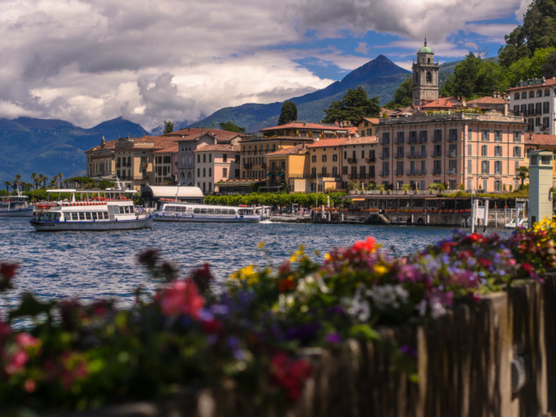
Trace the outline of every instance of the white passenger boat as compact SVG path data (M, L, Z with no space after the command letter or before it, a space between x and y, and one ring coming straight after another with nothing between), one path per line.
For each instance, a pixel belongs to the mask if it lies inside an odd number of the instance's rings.
M510 222L505 224L505 228L512 229L519 228L523 228L527 229L528 227L528 220L527 218L515 219L517 218L512 218Z
M0 217L32 217L33 213L33 206L28 203L28 197L20 194L18 189L18 196L8 196L0 197Z
M161 209L153 213L155 221L170 221L193 222L239 222L243 223L248 222L261 222L261 215L256 213L254 209L250 207L222 206L214 205L207 205L173 202L167 202L162 205Z
M132 200L126 198L125 194L132 193L136 191L78 191L87 195L86 201L75 201L76 190L48 190L48 192L72 193L72 201L61 201L53 205L37 205L30 223L38 231L98 231L131 230L152 227L152 216L145 210L135 207ZM111 198L100 197L100 193L109 194ZM99 193L98 197L89 198L89 195Z

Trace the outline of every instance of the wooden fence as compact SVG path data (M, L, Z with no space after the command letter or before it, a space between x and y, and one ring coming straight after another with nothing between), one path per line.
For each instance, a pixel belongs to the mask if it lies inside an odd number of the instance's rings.
M556 410L556 273L546 274L545 284L531 282L514 286L507 291L486 296L477 304L461 305L426 326L407 325L397 328L380 330L382 334L400 344L416 347L418 382L410 382L406 374L392 366L389 353L368 343L349 341L343 350L307 349L299 353L314 363L314 373L307 382L302 397L295 405L284 410L256 405L252 400L232 390L204 390L185 393L177 399L159 404L137 403L91 412L73 414L74 417L259 417L469 417L551 417L550 410Z

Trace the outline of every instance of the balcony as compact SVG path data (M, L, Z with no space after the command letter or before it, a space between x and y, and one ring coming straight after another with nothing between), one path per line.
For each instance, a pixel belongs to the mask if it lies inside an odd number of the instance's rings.
M396 170L395 175L398 176L403 176L404 174L403 169L401 170Z
M357 162L357 158L348 158L348 163L351 164L356 164Z
M389 173L389 171L381 171L379 174L379 176L384 177L391 175Z
M448 152L448 155L446 156L451 157L455 157L457 156L457 152L453 151L452 152Z
M243 165L244 169L248 169L248 170L252 168L252 164L248 163L247 163Z
M396 144L403 144L405 142L404 138L397 138L396 140Z
M449 169L447 173L449 174L447 175L453 175L457 174L457 170L455 169Z
M433 171L433 175L441 175L441 169L434 169Z
M437 158L442 157L442 152L438 151L434 151L432 155L433 158Z
M432 142L434 143L438 143L442 142L442 138L440 137L438 137L434 136Z
M387 139L383 138L380 140L380 144L383 145L389 145L390 143L390 139Z
M404 158L404 153L397 153L395 156L396 159L400 159Z
M372 163L376 162L376 158L374 157L367 157L366 159L365 157L365 162L370 163Z
M457 140L457 136L452 135L452 137L451 135L448 139L449 142L456 142Z

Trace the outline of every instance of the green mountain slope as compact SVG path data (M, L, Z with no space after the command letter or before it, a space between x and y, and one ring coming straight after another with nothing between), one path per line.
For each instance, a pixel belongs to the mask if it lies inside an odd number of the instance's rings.
M141 126L119 118L102 123L90 129L84 129L67 122L59 120L24 118L19 118L14 120L0 119L0 146L3 151L0 155L0 188L6 180L12 181L16 174L20 174L24 182L31 182L31 172L41 173L49 178L60 172L67 178L72 175L84 171L86 159L84 151L99 144L103 135L109 140L121 137L140 137L148 134Z
M309 122L319 122L323 117L323 110L328 107L331 101L341 99L348 89L361 86L366 90L370 97L380 97L380 103L384 104L392 99L394 91L410 72L396 65L385 56L381 55L373 60L351 72L340 81L335 82L324 89L298 97L289 99L298 105L298 119ZM256 132L265 127L276 125L280 114L282 102L267 104L245 104L241 106L224 108L219 110L210 116L189 126L192 127L208 127L217 126L222 122L232 121L237 125L246 128L247 132Z

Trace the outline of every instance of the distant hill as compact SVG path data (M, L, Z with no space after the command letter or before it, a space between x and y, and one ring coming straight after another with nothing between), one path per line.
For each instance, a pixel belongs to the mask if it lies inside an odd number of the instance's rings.
M0 188L6 180L13 181L16 174L20 174L24 182L31 182L31 173L43 174L50 178L60 172L67 178L86 169L84 151L99 144L102 136L109 140L121 137L142 137L149 133L139 125L120 118L104 122L90 129L83 129L63 120L38 119L23 117L12 120L6 119L0 119L0 147L2 151L0 155Z
M394 91L410 72L398 66L383 55L379 55L377 58L354 70L341 80L335 82L323 89L298 97L290 99L298 106L298 120L310 122L319 122L324 116L323 109L327 109L332 101L340 100L347 90L362 86L367 92L370 97L380 97L380 103L384 104L392 99ZM204 119L190 125L189 127L208 127L217 126L222 122L232 121L238 126L245 127L247 132L258 132L261 128L273 126L277 124L283 102L267 104L245 104L240 106L223 108Z

